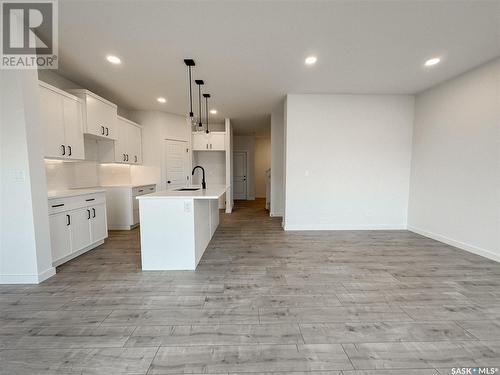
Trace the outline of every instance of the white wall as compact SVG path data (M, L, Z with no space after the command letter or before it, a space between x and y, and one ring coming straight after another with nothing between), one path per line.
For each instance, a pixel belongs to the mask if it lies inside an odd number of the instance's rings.
M399 229L406 228L409 185L412 130L415 99L411 96L369 95L288 95L286 113L286 174L285 229Z
M247 199L251 200L255 199L255 140L255 136L241 136L235 135L233 138L233 151L247 151Z
M255 196L258 198L266 198L266 172L271 166L271 141L270 137L256 136L255 139Z
M185 117L168 113L156 111L135 111L130 113L130 118L143 126L142 133L143 166L147 168L142 168L141 173L144 179L156 183L159 189L166 189L166 180L164 166L164 139L187 141L191 149L191 128Z
M38 79L36 70L1 70L0 74L1 120L0 154L1 162L0 255L0 283L38 283L55 274L55 270L52 266L52 261L48 217L47 189L43 161L43 147L39 140L43 138L39 120Z
M284 213L284 103L281 103L271 114L271 193L270 216L277 216L282 217Z
M409 229L419 233L490 258L500 261L500 98L499 93L500 59L465 74L419 94L416 99L411 182L409 205Z

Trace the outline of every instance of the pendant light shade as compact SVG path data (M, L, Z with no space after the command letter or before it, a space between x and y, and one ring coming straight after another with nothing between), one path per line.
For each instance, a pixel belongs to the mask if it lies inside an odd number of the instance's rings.
M196 65L193 59L184 59L184 62L188 69L188 82L189 90L188 88L189 96L189 117L192 119L194 116L193 108L192 87L192 67Z
M204 93L203 96L205 99L206 109L205 107L206 119L206 132L208 135L209 131L209 119L208 100L211 96L210 94Z
M198 126L201 128L203 124L202 123L202 112L201 93L201 86L204 85L204 81L202 80L195 80L195 82L198 86L199 96L199 108L198 106L199 112L199 117Z

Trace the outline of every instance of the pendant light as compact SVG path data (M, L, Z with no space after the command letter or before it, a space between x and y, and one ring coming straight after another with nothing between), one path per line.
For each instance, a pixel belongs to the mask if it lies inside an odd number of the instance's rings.
M199 96L199 108L198 106L199 112L199 120L198 125L201 130L202 125L203 127L202 120L202 113L201 94L201 87L204 83L204 81L202 80L195 80L195 82L198 86Z
M203 96L205 98L206 106L205 110L206 114L206 132L208 135L209 131L209 117L208 104L208 100L211 96L210 94L204 93Z
M192 88L192 67L196 65L193 59L184 59L184 64L188 67L188 71L189 99L189 105L190 107L189 116L192 122L194 115L193 109Z

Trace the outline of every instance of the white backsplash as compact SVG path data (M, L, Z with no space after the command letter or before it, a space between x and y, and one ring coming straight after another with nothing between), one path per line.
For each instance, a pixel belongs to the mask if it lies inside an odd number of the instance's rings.
M149 183L156 182L156 171L151 171L149 167L123 165L119 164L99 164L94 161L70 162L46 159L45 164L47 183L47 187L49 191L58 190L63 190L73 188L83 188L108 185L119 185Z

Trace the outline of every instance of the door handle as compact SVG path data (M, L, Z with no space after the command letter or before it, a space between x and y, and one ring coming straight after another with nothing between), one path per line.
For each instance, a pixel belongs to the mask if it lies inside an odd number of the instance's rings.
M126 154L126 161L129 161L129 156L130 155Z
M206 147L208 150L208 144L207 142Z
M91 217L90 210L87 209L88 216L88 220L90 220Z
M67 225L68 227L71 223L70 215L67 214L66 216L67 218Z
M135 161L137 164L138 160L137 155L135 155Z
M124 153L123 156L123 161L126 161L126 157Z
M68 148L69 152L68 156L71 156L72 154L72 150L71 146L68 145Z
M212 144L210 144L210 149L212 149Z
M106 136L109 136L109 129L110 128L106 127Z
M101 126L101 134L104 135L105 134L105 130L104 126Z
M97 217L96 216L96 213L95 208L92 208L93 218Z
M66 153L66 149L64 145L61 145L62 149L62 155L64 156Z

